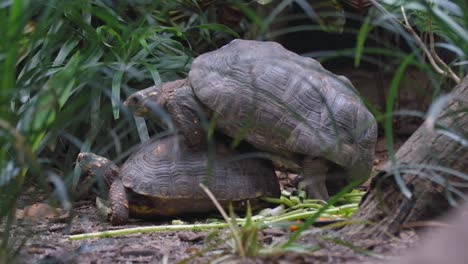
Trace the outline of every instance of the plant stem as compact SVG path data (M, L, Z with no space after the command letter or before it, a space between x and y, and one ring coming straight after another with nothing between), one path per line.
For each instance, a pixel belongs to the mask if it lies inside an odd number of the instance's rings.
M93 238L104 238L125 235L140 233L146 233L166 231L198 230L202 230L217 229L229 227L229 223L211 223L209 224L196 224L174 225L151 226L131 228L98 232L74 235L69 236L69 240L77 240ZM274 223L284 221L292 221L301 219L305 219L316 213L316 211L307 211L297 210L300 212L295 212L292 214L285 215L281 215L278 217L269 217L259 220L265 224ZM242 224L246 221L243 219L236 220L241 224ZM326 214L327 211L323 212Z
M201 230L218 229L227 227L229 225L226 223L211 223L209 224L197 224L175 225L171 225L151 226L131 228L98 232L73 235L69 236L69 240L78 240L92 238L103 238L112 237L131 234L142 233L146 233L166 231L172 231L195 230Z

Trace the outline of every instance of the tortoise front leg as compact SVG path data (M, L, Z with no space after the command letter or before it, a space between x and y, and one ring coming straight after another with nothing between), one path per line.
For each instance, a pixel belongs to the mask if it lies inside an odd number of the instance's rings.
M120 225L124 224L128 221L129 213L129 209L128 200L125 188L121 180L117 178L112 184L109 191L109 198L111 210L110 216L110 220L113 225Z
M306 192L309 198L321 199L326 201L329 197L328 192L326 186L326 177L328 170L327 163L323 159L310 157L305 157L303 164L304 172L304 176L303 185L305 185Z
M175 91L175 94L169 98L166 104L166 108L170 115L174 124L179 130L185 138L185 143L190 147L203 147L206 143L206 135L201 120L200 115L204 115L201 105L196 100L190 87L186 86Z

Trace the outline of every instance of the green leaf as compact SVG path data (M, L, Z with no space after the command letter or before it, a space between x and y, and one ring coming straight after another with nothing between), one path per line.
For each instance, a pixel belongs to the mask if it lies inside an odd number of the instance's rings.
M452 19L449 15L442 11L438 8L433 8L433 13L437 16L450 28L460 37L466 42L468 42L468 31Z
M397 70L391 83L389 95L387 99L386 112L386 116L384 125L384 129L387 143L388 152L391 162L393 168L396 164L393 137L393 116L394 106L397 98L398 92L399 84L403 77L406 69L414 59L416 53L413 53L404 59ZM404 196L410 199L412 195L411 191L408 188L402 178L398 170L392 170L394 177Z
M64 43L58 54L55 59L52 65L54 66L58 66L62 64L71 51L76 47L79 42L78 40L69 40L65 43Z
M79 64L81 57L79 51L72 56L72 57L65 67L56 76L56 78L51 79L50 84L52 88L58 96L59 107L62 108L68 100L68 99L73 93L73 88L75 87L76 79L76 73L79 68ZM63 86L61 85L66 84Z
M158 29L154 31L157 32L168 32L172 33L178 37L183 37L184 33L181 29L180 27L175 26L173 27L161 27Z
M149 141L150 138L149 135L145 120L143 117L140 117L134 116L135 121L140 140L143 143Z
M96 33L101 37L101 42L102 40L103 44L109 47L113 47L115 44L113 46L112 42L113 38L117 39L119 46L124 46L124 43L121 38L119 34L112 28L108 26L104 25L105 26L101 26L96 29Z
M120 90L123 76L124 72L121 70L118 71L113 74L112 87L112 98L111 96L112 107L114 119L118 119L119 117L120 97Z
M162 82L159 74L157 69L154 65L147 63L142 63L150 72L154 82L154 85L158 85Z
M234 31L228 27L224 25L220 24L202 24L204 25L200 25L191 27L191 28L204 29L210 30L218 32L223 32L231 35L237 38L241 38L240 37L237 32Z
M1 37L6 39L4 43L9 43L6 47L6 59L4 59L2 72L2 90L6 91L11 90L15 87L15 79L16 69L15 67L17 59L20 46L19 43L20 37L22 33L22 27L24 26L24 22L22 22L23 8L23 0L14 0L9 10L9 21L8 25L1 25L7 28L6 36ZM0 59L1 62L3 59Z
M151 52L152 54L151 49L148 44L144 36L143 36L139 38L140 45L149 53L151 54Z
M79 68L80 57L80 53L78 52L73 55L69 62L54 75L49 80L44 86L43 90L31 99L26 106L26 110L21 119L19 128L20 127L22 131L27 131L33 134L31 138L30 138L33 150L37 149L46 133L47 129L55 120L58 112L65 104L73 93L73 89L76 83L76 73ZM37 131L41 132L37 134L33 133Z
M357 39L356 47L355 62L354 60L355 67L359 67L360 63L364 50L365 42L367 38L367 36L372 29L372 25L370 22L370 16L367 16L359 31Z
M257 26L261 27L263 23L262 17L258 16L260 15L248 5L240 1L235 1L234 3L235 7L242 11L243 15L253 22L253 24L257 25Z

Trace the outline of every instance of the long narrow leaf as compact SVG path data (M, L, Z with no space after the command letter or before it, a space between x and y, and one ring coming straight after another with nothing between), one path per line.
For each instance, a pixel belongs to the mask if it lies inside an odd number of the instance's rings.
M120 92L122 80L124 72L120 70L116 72L115 71L112 81L112 98L111 96L112 107L114 119L118 119L119 118L120 96Z
M367 37L369 33L372 29L373 28L371 23L370 22L370 16L367 16L360 29L357 37L356 50L354 64L357 68L360 64L361 59L364 51L364 48Z
M142 143L149 141L150 138L149 135L145 120L144 118L140 117L134 116L135 121L139 136Z
M396 163L394 147L393 134L393 121L391 113L393 113L396 100L398 92L400 82L403 78L406 69L414 58L415 54L414 53L405 58L397 70L391 83L389 95L387 100L386 113L386 117L384 126L386 141L387 141L388 151L392 166L393 167ZM398 170L393 170L394 177L404 196L411 198L412 194L404 182Z
M228 27L224 25L220 24L204 24L202 25L198 25L191 28L206 29L217 32L223 32L231 35L237 38L240 38L239 34Z
M148 63L143 63L143 64L150 72L154 82L154 85L160 85L162 81L157 69L155 66Z
M468 30L457 23L448 15L444 12L437 8L433 8L433 11L435 15L436 15L448 26L460 37L466 42L468 42Z

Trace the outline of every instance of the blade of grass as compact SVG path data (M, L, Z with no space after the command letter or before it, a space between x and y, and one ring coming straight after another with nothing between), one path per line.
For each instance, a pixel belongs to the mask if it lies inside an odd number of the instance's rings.
M123 76L124 72L121 70L118 71L113 74L112 85L112 95L111 97L112 107L114 119L118 119L119 117L120 97L120 90Z
M70 39L65 43L63 45L55 59L53 63L51 64L54 66L59 66L63 63L66 58L74 48L78 45L79 41L74 39Z
M162 83L161 78L157 69L155 66L145 62L146 63L142 63L150 72L154 82L154 85L160 85Z
M205 24L201 25L198 25L191 28L203 29L207 29L216 32L223 32L233 36L236 38L240 38L239 34L233 30L226 26L221 24Z
M372 29L373 27L370 21L371 16L367 16L360 28L357 38L356 48L355 49L355 58L354 63L355 67L359 67L363 53L364 53L364 48L367 37L369 33Z
M22 16L24 11L23 0L14 0L9 10L9 18L6 35L6 43L8 43L6 55L6 59L4 61L2 76L2 92L5 93L15 87L15 78L16 70L15 66L19 50L19 43L23 25L22 20Z
M242 246L241 238L239 236L239 229L236 225L231 222L229 217L217 200L211 192L204 184L200 183L199 185L202 189L208 196L214 204L225 220L228 224L229 229L230 229L233 236L239 249L239 254L240 252L241 257L245 257L246 255L244 250Z
M148 131L145 120L143 117L140 117L134 116L135 121L139 136L142 143L149 141L150 139Z
M416 53L412 53L403 60L396 72L392 80L386 106L386 117L384 123L384 128L388 149L388 154L391 160L392 168L396 165L395 152L394 148L393 133L393 120L392 115L398 92L400 82L404 75L406 69L414 58ZM404 196L410 199L412 195L411 191L407 187L398 170L394 170L394 178Z

